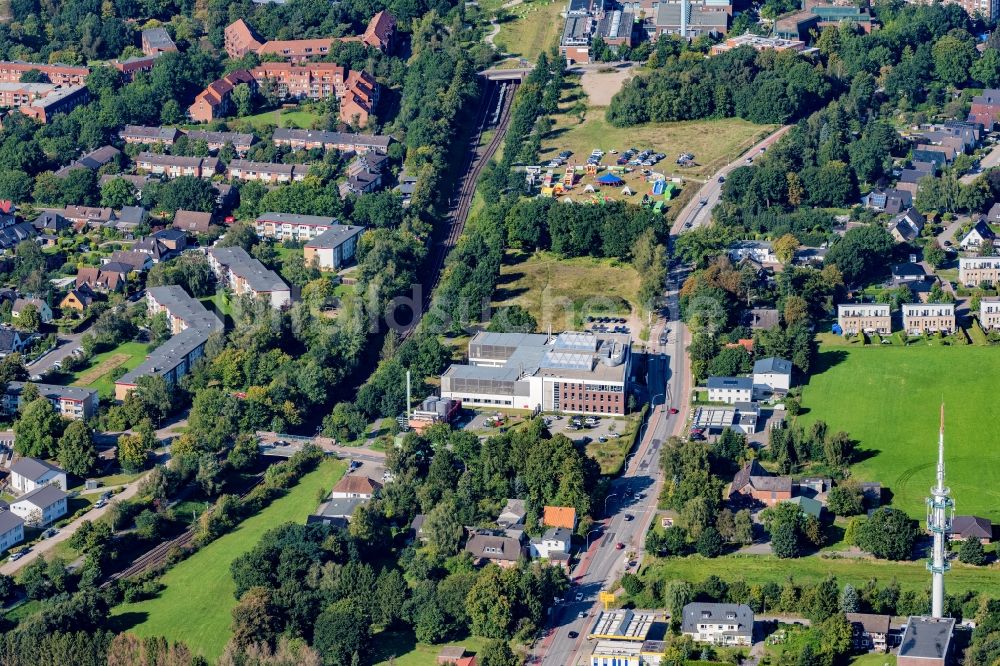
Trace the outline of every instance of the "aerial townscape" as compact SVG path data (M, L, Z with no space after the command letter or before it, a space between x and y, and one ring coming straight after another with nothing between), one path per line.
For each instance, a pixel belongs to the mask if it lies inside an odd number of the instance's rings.
M0 666L1000 666L1000 429L992 420L1000 371L1000 0L380 0L0 1Z

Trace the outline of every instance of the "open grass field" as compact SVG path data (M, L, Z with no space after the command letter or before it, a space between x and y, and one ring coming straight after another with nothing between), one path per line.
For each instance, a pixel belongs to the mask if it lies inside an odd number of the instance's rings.
M944 345L839 347L821 345L815 371L803 391L803 405L808 411L798 418L807 424L823 419L831 430L843 430L859 441L860 461L851 468L857 479L879 481L892 493L892 504L920 519L924 514L924 499L934 480L940 402L946 402L945 435L947 480L959 514L974 514L1000 521L1000 450L996 446L997 429L989 425L996 392L996 377L1000 369L1000 356L994 348Z
M434 645L418 643L412 633L406 632L385 632L375 636L373 642L373 651L372 660L376 666L437 666L437 656L443 645L462 645L468 653L474 654L481 651L486 642L483 638L475 637L468 637L462 640L439 645Z
M709 560L696 555L682 558L650 559L648 566L644 566L641 575L646 580L685 580L695 584L715 574L725 581L744 580L750 585L772 581L782 585L790 576L798 583L816 583L831 575L835 576L840 584L850 583L859 589L872 577L885 584L895 578L903 590L926 590L930 580L924 560L909 562L895 562L871 559L806 557L795 559L779 559L773 556L748 555L744 556L730 555ZM963 565L956 562L947 579L949 594L957 594L970 590L994 597L1000 596L1000 575L992 568Z
M314 123L319 119L319 115L307 110L296 110L283 113L280 109L276 109L240 119L229 124L235 127L242 125L246 125L258 130L268 127L274 126L288 128L311 129Z
M315 470L307 474L283 496L256 515L167 572L161 579L166 588L154 599L115 607L113 614L121 631L131 631L140 636L166 636L169 640L184 641L193 652L214 661L221 655L230 634L231 612L236 603L234 595L235 586L229 571L230 563L237 557L249 551L267 530L287 522L303 522L315 508L317 493L321 488L328 490L344 473L346 466L341 462L327 459Z
M872 653L854 656L850 662L851 666L896 666L896 655L892 654L885 654Z
M97 390L102 397L114 395L114 384L109 375L115 368L122 367L127 371L139 366L147 356L147 344L139 342L126 342L111 350L95 355L87 368L71 374L70 379L70 384L76 386L87 386Z
M536 0L525 2L508 10L506 14L507 18L501 25L500 30L494 39L494 43L500 52L534 62L540 53L549 49L557 43L564 24L560 14L565 9L565 3L555 0Z
M561 259L552 254L543 252L532 254L512 250L506 254L492 304L494 308L519 304L534 316L540 330L546 330L551 323L553 331L571 330L581 325L581 318L593 313L602 312L628 317L630 312L634 315L638 313L639 274L631 267L608 260L588 258Z

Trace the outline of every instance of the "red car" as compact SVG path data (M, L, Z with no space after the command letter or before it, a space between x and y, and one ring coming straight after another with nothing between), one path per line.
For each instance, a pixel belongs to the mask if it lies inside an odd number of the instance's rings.
M617 551L618 550L622 550L625 548L625 544L621 542L618 542L615 547Z
M670 408L669 411L670 414L676 414L680 411L678 409L674 408Z

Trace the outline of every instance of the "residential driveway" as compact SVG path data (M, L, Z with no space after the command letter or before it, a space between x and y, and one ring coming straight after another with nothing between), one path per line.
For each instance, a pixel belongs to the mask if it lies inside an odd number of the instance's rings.
M972 182L987 169L1000 165L1000 144L996 144L985 157L980 160L980 168L961 177L960 182L967 185Z
M58 544L68 539L77 531L84 521L95 521L110 510L111 501L102 508L93 508L67 525L61 528L57 534L34 545L28 553L15 562L6 561L0 568L0 574L13 575L18 571L51 550ZM126 486L124 491L116 495L114 499L118 501L126 500L136 495L140 484L146 476L145 474Z
M80 346L80 341L88 329L76 333L70 334L61 334L58 336L57 347L34 363L26 365L29 375L42 375L51 369L56 362L60 362L70 355L76 348Z
M957 231L961 225L969 221L969 216L964 215L960 215L941 232L936 237L938 244L943 248L945 247L944 242L948 241L953 244L956 244L955 236Z

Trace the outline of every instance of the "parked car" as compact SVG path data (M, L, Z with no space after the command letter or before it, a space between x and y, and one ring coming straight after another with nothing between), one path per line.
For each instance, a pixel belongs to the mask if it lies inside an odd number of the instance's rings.
M17 551L16 551L10 555L9 560L11 562L17 561L23 557L28 551L27 549L22 549Z
M725 183L726 179L725 180L725 176L719 176L717 182L721 184L721 183Z

